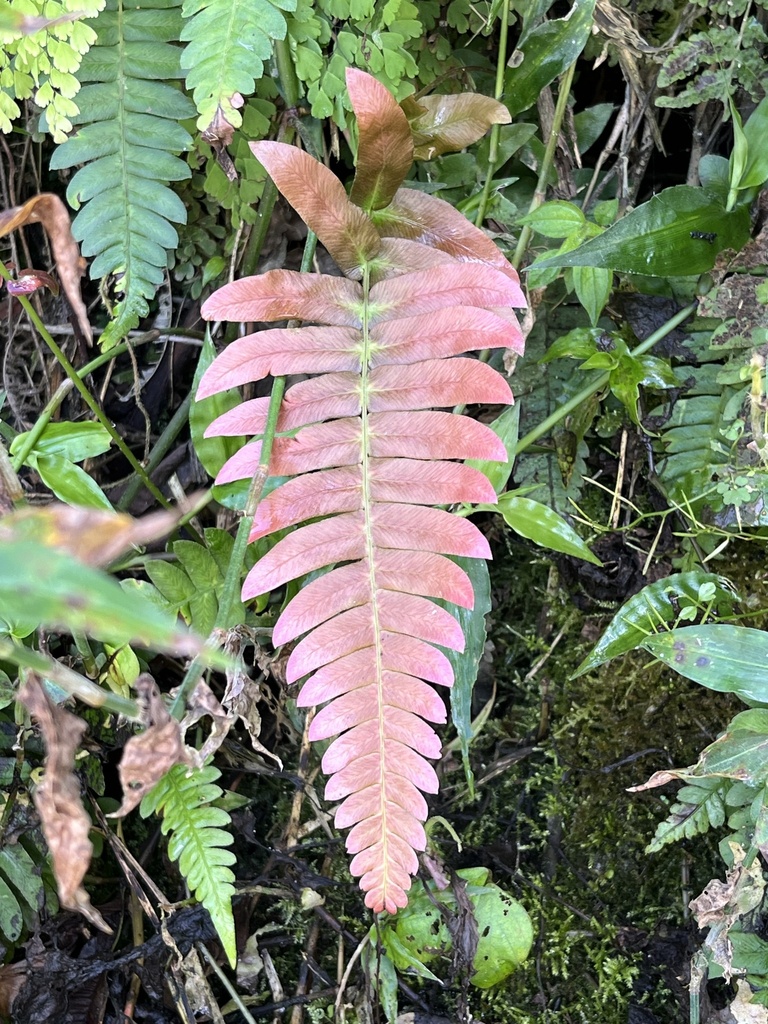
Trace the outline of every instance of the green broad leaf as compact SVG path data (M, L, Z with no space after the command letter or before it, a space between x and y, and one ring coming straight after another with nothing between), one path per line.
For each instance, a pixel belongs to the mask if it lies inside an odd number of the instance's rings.
M189 577L178 565L158 559L153 559L146 562L145 570L151 581L173 610L182 615L189 621L188 603L194 592L193 584Z
M721 155L707 154L700 160L698 170L699 177L702 187L715 196L725 205L728 197L730 180L729 173L729 160Z
M615 108L614 104L606 103L601 103L586 109L574 115L574 124L579 152L583 154L595 143L605 128Z
M95 457L109 450L112 440L107 430L99 422L84 422L78 423L59 422L48 424L32 449L33 454L48 456L54 455L61 456L73 462L80 462L86 459ZM9 449L11 455L15 455L23 445L30 432L24 432L16 436Z
M65 457L58 455L40 455L30 454L26 463L37 472L43 482L56 496L61 501L72 506L83 506L103 509L109 511L114 511L110 501L99 486L88 473Z
M546 363L559 358L573 358L587 360L597 352L597 338L605 332L584 328L577 328L558 338L549 348L539 362Z
M466 460L466 464L479 470L488 477L497 494L503 490L514 468L515 453L519 435L519 427L520 407L518 403L505 409L489 426L502 440L507 451L508 459L506 463L487 460Z
M364 951L362 961L366 973L366 977L370 978L387 1020L388 1024L396 1024L398 1016L398 980L395 965L387 954L378 950L378 941L375 925Z
M573 268L573 275L574 287L577 297L589 316L591 324L595 326L611 294L613 283L613 274L610 270L599 268L578 266Z
M589 37L592 28L595 0L575 0L574 6L565 18L547 21L525 32L520 39L505 76L504 98L510 113L513 117L535 104L542 90L566 70L580 55Z
M558 200L553 200L543 204L532 212L521 218L519 222L530 227L536 232L547 238L562 239L580 231L586 225L586 219L580 208L569 202Z
M747 150L747 158L738 187L742 189L750 187L761 186L768 178L768 96L758 104L744 126L743 133Z
M0 875L0 933L8 942L15 942L20 936L23 924L23 915L17 898L4 879Z
M597 237L587 241L575 249L550 256L533 264L534 269L551 267L584 266L600 267L620 272L660 277L685 276L702 273L712 268L719 252L728 247L739 251L749 236L749 213L744 207L728 213L718 198L702 188L682 185L666 189L628 214Z
M602 564L575 531L560 515L544 504L511 492L500 495L495 511L501 514L508 525L517 533L543 547L575 557L583 559L597 565ZM481 506L492 510L493 506Z
M677 619L682 605L695 607L699 601L700 588L710 586L715 588L714 600L716 609L725 613L730 610L736 596L726 579L718 575L697 570L673 575L649 584L631 598L614 616L600 640L574 673L572 679L592 670L604 663L641 646L650 634L654 634L663 626Z
M749 156L747 138L744 131L741 118L731 96L729 96L729 106L733 124L734 142L729 161L729 176L731 189L736 190L743 186L742 181Z
M59 551L26 541L0 542L0 613L9 608L15 617L26 618L46 628L87 634L114 644L134 642L143 647L193 656L202 652L203 640L180 628L174 616L163 612L137 592L124 591L113 578ZM205 653L206 660L222 661L213 651Z
M237 389L231 389L191 403L189 414L190 433L195 453L208 474L215 479L225 462L246 443L246 437L204 437L205 431L216 418L241 403L241 398ZM192 385L192 395L196 394L202 376L216 357L216 350L211 340L208 327L206 327L206 334Z
M459 740L464 770L471 798L474 794L474 778L469 759L469 747L473 738L472 725L472 697L486 638L486 615L491 609L490 582L487 561L455 555L452 559L468 574L474 590L474 607L469 609L438 601L458 619L465 637L465 648L463 652L444 650L454 670L454 684L450 692L451 716Z
M732 730L730 726L727 732L703 751L695 768L697 775L707 777L714 776L734 779L752 786L763 785L768 779L768 734L747 730Z
M645 639L641 645L661 661L682 675L712 690L737 694L740 698L768 704L768 633L748 627L717 623L706 625L683 627Z
M43 883L39 870L30 856L23 847L17 843L7 845L0 850L0 875L5 878L33 911L37 911L42 903L43 893Z

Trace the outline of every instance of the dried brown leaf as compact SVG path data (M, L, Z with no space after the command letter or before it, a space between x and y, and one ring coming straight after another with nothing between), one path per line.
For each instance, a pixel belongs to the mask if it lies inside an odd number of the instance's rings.
M50 240L56 266L62 286L82 332L89 344L93 341L92 331L80 291L80 280L85 270L85 260L81 257L79 248L72 234L69 214L63 201L55 194L41 193L19 206L0 212L0 237L29 223L38 222L42 224Z
M197 684L191 698L184 718L181 723L181 729L182 737L195 724L207 715L212 721L211 732L203 745L197 753L197 760L202 764L218 750L235 720L235 716L227 713L205 681L201 679Z
M270 751L260 742L261 720L258 705L263 700L259 684L250 678L240 664L238 659L238 667L233 670L227 670L227 685L222 700L223 707L241 720L250 734L251 742L255 751L275 761L281 770L283 766L280 758ZM242 640L233 631L225 644L225 650L239 659L242 648Z
M33 798L41 820L43 832L49 849L61 903L66 908L80 911L93 925L108 933L112 931L92 904L81 883L91 861L93 848L89 838L91 823L81 801L79 781L73 772L75 752L87 727L83 721L50 700L38 676L30 672L17 697L39 724L47 752L44 776L34 791Z
M184 745L180 722L172 718L166 708L159 689L152 676L143 672L133 685L148 728L142 733L127 740L118 770L124 794L121 808L110 816L115 818L124 817L133 810L171 767L178 763L194 764L190 753Z

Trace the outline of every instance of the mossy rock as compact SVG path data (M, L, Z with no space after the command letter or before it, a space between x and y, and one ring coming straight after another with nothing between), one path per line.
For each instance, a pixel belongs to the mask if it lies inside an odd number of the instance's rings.
M497 885L488 881L489 872L483 868L458 870L457 875L467 883L466 892L473 907L478 929L478 944L471 983L480 988L489 988L506 979L527 957L533 941L533 931L530 919L522 905ZM400 970L410 969L433 976L430 971L418 971L417 964L425 965L450 954L452 942L444 917L424 890L411 895L408 906L398 913L383 938L388 954ZM433 898L450 912L456 912L456 899L450 890L440 891L431 883L429 889Z

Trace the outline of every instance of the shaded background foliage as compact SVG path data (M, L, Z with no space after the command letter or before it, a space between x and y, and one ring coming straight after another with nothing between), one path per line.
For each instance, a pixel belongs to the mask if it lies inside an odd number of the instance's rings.
M347 0L43 3L0 4L0 129L3 207L13 209L43 190L65 195L77 213L73 230L90 265L83 293L105 357L87 379L133 455L151 458L152 478L165 499L204 484L227 456L202 444L202 429L224 407L189 415L195 365L198 378L214 356L200 329L198 300L227 277L300 264L305 227L275 197L247 142L280 134L351 176L355 129L343 80L348 65L372 72L397 96L418 131L420 92L499 92L514 121L462 153L423 152L411 184L446 199L485 227L509 256L544 257L588 243L608 254L601 265L535 267L527 276L536 321L515 377L521 412L513 483L581 529L603 565L546 555L489 517L478 520L494 542L490 639L471 709L482 718L470 747L477 797L472 801L455 742L442 761L443 795L433 808L455 827L463 848L436 827L434 844L451 867L487 866L531 911L537 934L532 960L500 989L468 996L474 1016L496 1021L594 1021L639 1024L683 1020L687 998L681 982L698 938L686 902L723 871L714 833L644 853L675 798L668 790L626 794L655 770L692 764L737 709L734 697L709 693L639 654L571 679L618 606L645 584L703 564L731 578L743 601L733 612L763 626L764 432L764 205L743 204L731 241L740 256L721 256L733 131L729 95L744 122L765 93L765 11L761 4L592 3L511 5L506 44L500 3ZM240 947L251 942L235 987L258 1017L285 1006L293 1022L330 1018L338 981L336 941L351 953L362 937L358 899L317 789L302 716L282 689L282 666L259 643L278 607L267 596L247 608L224 597L233 518L245 492L231 484L216 489L217 506L167 547L123 556L124 586L207 634L227 604L231 646L243 652L257 683L229 680L229 708L244 711L216 754L225 793L210 819L230 818L240 895L233 921ZM144 957L138 1013L179 1020L185 978L204 976L193 956L195 939L217 942L191 910L176 911L169 926L180 955L169 973L162 943L137 929L114 961L104 941L58 909L25 783L42 759L34 738L14 753L13 687L5 675L2 768L8 792L1 823L6 993L27 982L14 1013L42 1019L55 990L61 1019L83 1021L90 1005L129 1006L131 963ZM155 500L108 434L75 430L85 408L80 397L57 392L63 372L8 294L0 306L7 332L2 365L3 433L30 500L58 496L143 513ZM681 228L678 261L649 275L627 274L603 236L617 217L668 186L704 184L718 199ZM116 882L138 857L149 873L132 888L183 900L185 885L155 823L127 819L124 842L101 822L99 873L85 880L96 907L131 903ZM47 652L125 698L142 669L150 666L166 691L184 675L180 659L111 636L112 643L52 633ZM119 793L114 766L128 730L90 711L91 737L79 776L108 811ZM665 365L633 362L631 352L695 296L690 255L701 256L715 283L690 320L652 349ZM467 1006L459 979L444 989L406 979L400 1005L454 1020ZM70 326L65 301L36 292L37 306L76 367L88 363L87 326ZM35 227L0 238L5 259L20 268L52 268L45 236ZM610 379L534 440L528 440L579 391L607 372ZM34 633L21 614L5 633L19 640ZM71 426L30 436L42 416ZM353 974L346 995L353 1010L365 980ZM716 1008L733 997L722 982L709 987ZM215 999L229 1017L226 991L213 979ZM556 99L571 92L572 102L557 122ZM559 138L549 163L546 146L554 122ZM27 34L42 16L61 22ZM752 935L761 938L765 924L757 912Z

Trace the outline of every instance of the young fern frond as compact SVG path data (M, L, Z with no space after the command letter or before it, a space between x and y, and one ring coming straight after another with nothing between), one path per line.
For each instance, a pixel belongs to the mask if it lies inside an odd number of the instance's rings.
M215 781L221 773L211 765L192 771L185 765L176 764L142 800L140 811L143 818L162 811L162 833L169 834L168 851L171 858L178 861L180 870L194 896L208 910L232 967L236 962L236 944L231 900L234 893L234 875L229 866L237 861L233 852L225 848L233 842L233 836L226 829L231 823L229 813L211 804L222 796L222 791Z
M146 5L142 0L109 0L106 8L93 23L98 40L84 56L78 76L85 84L78 95L79 114L71 118L79 127L76 134L57 148L50 163L53 170L85 164L70 181L66 196L75 210L84 204L73 223L73 233L82 243L82 255L95 257L89 272L93 278L115 277L115 291L123 296L114 308L112 321L101 339L104 349L116 344L148 311L148 302L162 282L169 252L179 244L174 223L186 223L186 207L167 183L190 177L190 168L177 155L191 146L191 136L178 122L193 115L193 103L168 81L181 78L180 49L170 41L178 39L182 24L180 1Z
M655 836L647 848L647 852L657 852L664 846L670 843L705 833L711 828L722 826L726 816L724 799L732 781L719 777L706 777L699 779L688 778L686 785L680 789L666 819L658 825Z
M284 195L325 246L346 277L276 270L223 287L202 306L205 318L250 321L302 320L317 326L267 330L236 340L212 363L200 382L198 399L270 375L321 374L288 388L277 424L278 432L299 431L275 439L270 466L273 475L293 477L260 502L250 540L320 517L283 538L251 569L242 591L247 600L323 567L336 566L303 588L274 625L273 642L280 646L300 638L287 663L288 683L308 676L297 702L302 706L325 704L310 727L311 740L335 738L323 757L328 799L341 802L335 824L352 828L346 843L369 908L393 912L404 904L425 838L426 804L422 792L437 792L437 775L427 759L440 757L440 740L429 724L446 721L445 703L427 682L451 686L454 672L441 648L464 650L464 637L457 618L433 599L471 609L475 595L468 575L447 556L491 557L487 541L471 522L430 505L496 501L488 477L457 459L507 460L504 445L490 428L472 419L433 409L471 403L507 404L513 399L505 379L487 364L463 355L475 349L522 347L522 336L512 308L526 305L514 270L483 234L448 207L442 222L433 203L419 205L401 186L413 151L409 124L393 97L372 77L350 69L346 80L358 120L359 150L351 203L338 179L327 168L296 148L273 142L252 143L252 149ZM208 435L260 435L265 429L268 399L255 399L232 409L212 423ZM260 440L239 450L222 468L218 483L248 478L259 466ZM385 216L395 202L397 215Z
M298 0L184 0L183 13L185 21L180 40L187 42L181 61L200 116L196 125L202 131L211 133L214 140L228 141L227 134L242 124L242 117L237 108L242 106L243 98L254 94L256 80L262 76L264 62L272 56L272 41L286 39L287 23L282 11L295 11Z

